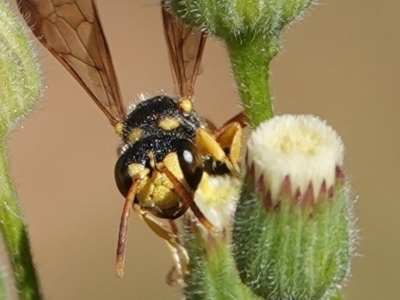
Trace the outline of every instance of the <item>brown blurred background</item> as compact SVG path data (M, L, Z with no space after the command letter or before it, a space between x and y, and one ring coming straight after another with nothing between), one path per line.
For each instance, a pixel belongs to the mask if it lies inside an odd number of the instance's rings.
M346 299L398 299L400 292L400 199L396 186L400 181L400 84L400 2L396 0L379 1L357 0L322 0L312 7L304 21L295 23L283 36L283 50L273 64L273 87L277 114L302 113L319 115L335 128L343 137L346 147L346 168L355 193L359 196L356 206L361 238L353 264L353 275L345 289ZM115 186L113 174L118 139L106 119L70 75L36 42L43 66L43 79L47 88L40 104L31 115L22 121L9 140L9 156L22 207L29 229L36 261L46 299L180 299L179 291L165 285L165 275L173 263L164 243L155 237L136 216L131 217L126 272L122 279L115 278L114 261L118 226L123 201ZM125 102L130 104L142 91L155 95L161 90L173 91L166 50L164 42L158 0L97 0L98 8L111 49ZM237 96L230 74L227 57L221 44L210 40L205 51L203 75L198 79L196 108L204 115L220 124L238 111Z

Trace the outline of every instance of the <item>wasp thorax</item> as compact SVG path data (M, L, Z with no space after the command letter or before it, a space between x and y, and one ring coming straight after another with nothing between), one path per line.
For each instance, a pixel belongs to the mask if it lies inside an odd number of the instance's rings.
M136 105L127 115L125 119L121 124L117 126L116 131L122 136L124 143L131 143L150 136L161 136L168 132L176 134L180 138L184 138L193 139L195 134L196 129L201 125L195 112L192 107L192 103L190 99L186 99L178 101L168 96L160 95L143 101Z

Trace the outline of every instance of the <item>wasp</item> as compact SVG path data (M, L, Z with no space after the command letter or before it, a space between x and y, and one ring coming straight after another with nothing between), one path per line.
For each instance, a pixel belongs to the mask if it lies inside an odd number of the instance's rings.
M115 168L115 178L118 189L125 198L120 224L116 260L117 277L122 277L127 236L128 222L131 211L135 210L155 233L166 241L173 251L176 262L176 269L183 275L188 258L184 248L180 245L177 225L173 222L190 209L196 218L207 230L218 231L218 224L213 224L212 213L207 212L207 202L211 196L218 196L219 190L230 190L230 178L238 178L239 174L238 165L241 141L241 129L246 125L243 114L234 117L219 128L197 114L193 107L194 89L207 36L202 32L183 24L170 13L165 2L161 4L164 30L170 60L170 64L178 95L177 97L161 95L146 99L127 110L122 101L119 87L110 52L94 1L48 0L22 0L19 4L20 11L26 17L26 21L37 38L72 75L81 85L104 114L122 140L122 146ZM170 228L166 229L159 219L167 219ZM228 178L227 184L222 182L221 178ZM225 196L230 193L222 192Z

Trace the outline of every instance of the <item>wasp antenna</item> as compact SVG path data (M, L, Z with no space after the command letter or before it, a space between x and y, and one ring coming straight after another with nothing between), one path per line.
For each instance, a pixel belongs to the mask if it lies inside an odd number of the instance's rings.
M121 217L119 232L118 241L116 260L116 269L117 277L122 277L124 273L124 261L127 239L128 222L132 207L132 206L137 190L139 184L142 177L138 177L134 178L132 184L126 197Z

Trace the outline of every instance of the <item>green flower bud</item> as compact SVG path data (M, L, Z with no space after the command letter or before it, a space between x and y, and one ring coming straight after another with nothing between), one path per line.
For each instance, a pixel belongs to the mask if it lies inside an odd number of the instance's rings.
M167 4L171 7L174 13L186 23L193 27L197 27L221 38L230 40L233 39L252 39L258 36L267 36L274 35L278 32L285 26L301 14L310 4L312 0L200 0L166 0Z
M273 107L271 99L269 81L269 64L279 51L279 37L283 27L300 16L303 11L311 4L311 0L165 0L164 5L168 8L182 21L190 26L198 28L223 40L226 44L234 75L244 111L250 127L255 128L263 121L273 117Z
M287 115L274 118L261 124L250 136L246 161L248 173L236 211L233 232L233 254L241 280L256 294L269 300L280 299L325 299L335 294L349 271L349 264L354 242L353 220L348 186L345 182L343 168L343 143L335 131L319 119L312 116L295 116Z
M28 112L38 100L41 93L41 85L39 68L37 59L32 49L32 46L27 37L27 31L21 19L15 16L6 3L0 1L0 137L6 135L13 127L17 120Z

